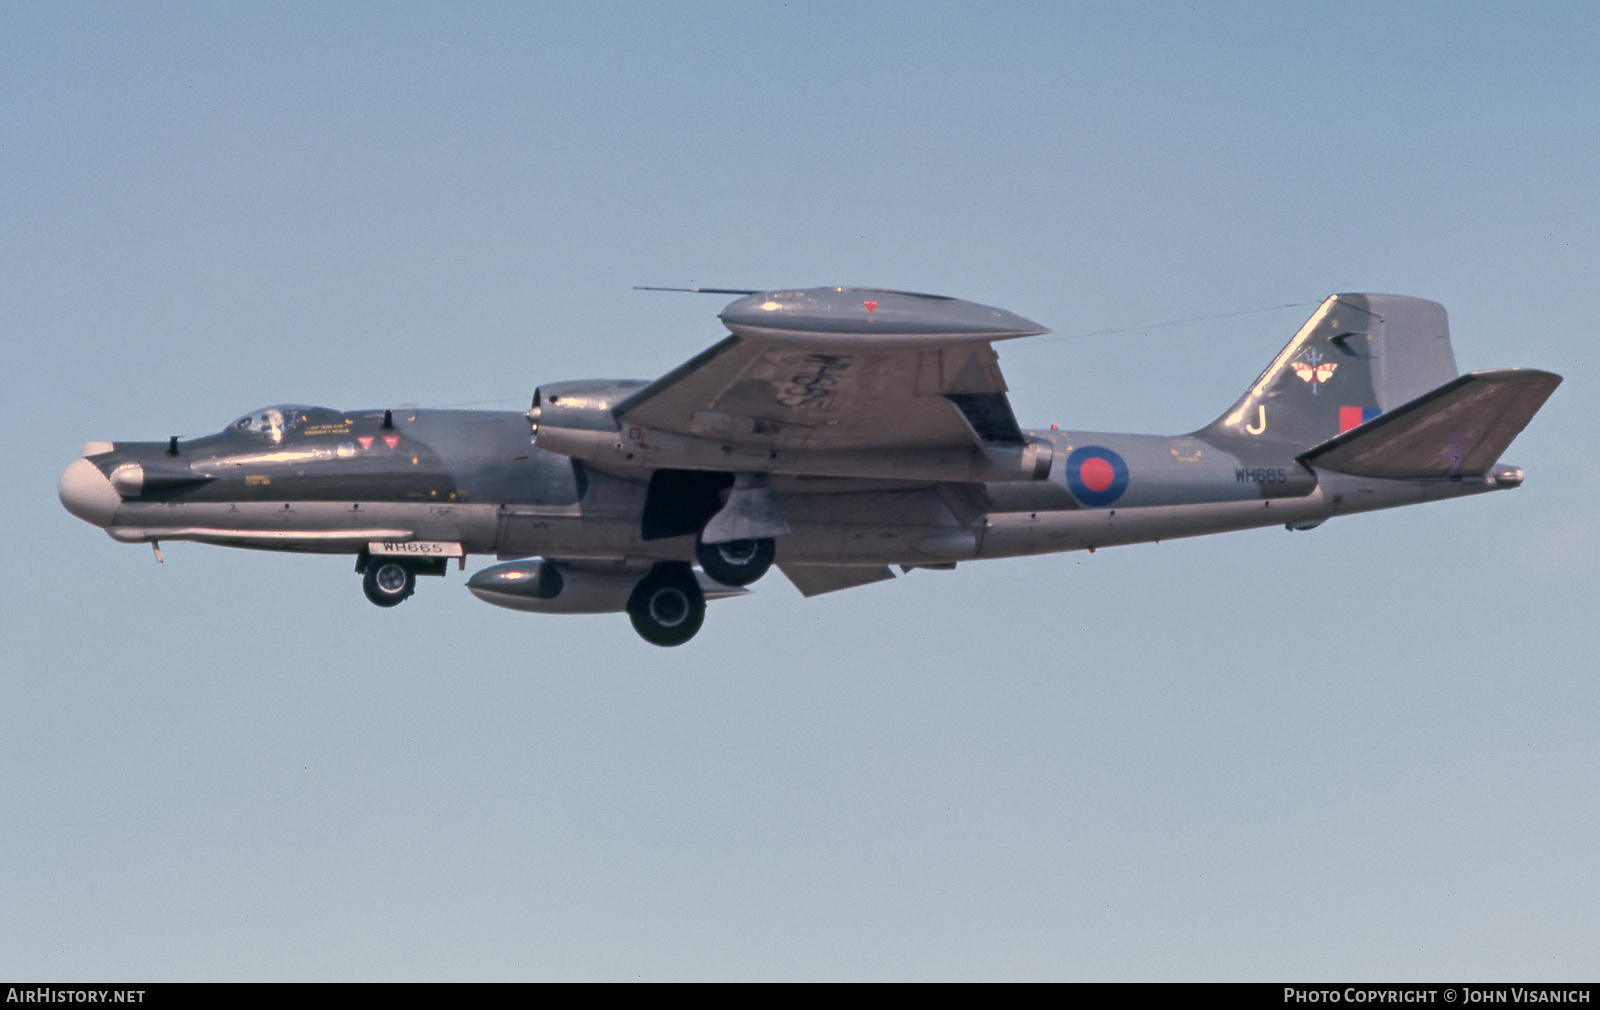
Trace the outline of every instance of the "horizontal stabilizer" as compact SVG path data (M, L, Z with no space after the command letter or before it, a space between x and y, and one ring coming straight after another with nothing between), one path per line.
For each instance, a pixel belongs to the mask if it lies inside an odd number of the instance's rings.
M1320 444L1297 457L1313 467L1355 475L1393 479L1441 479L1485 474L1563 380L1560 376L1542 370L1513 368L1468 373Z

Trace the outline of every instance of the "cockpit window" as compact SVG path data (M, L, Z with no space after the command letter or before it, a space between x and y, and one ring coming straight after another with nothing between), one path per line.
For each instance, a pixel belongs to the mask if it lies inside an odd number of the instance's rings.
M232 430L254 434L275 444L281 442L286 433L294 430L305 422L307 412L310 408L298 405L278 405L254 411L233 423Z

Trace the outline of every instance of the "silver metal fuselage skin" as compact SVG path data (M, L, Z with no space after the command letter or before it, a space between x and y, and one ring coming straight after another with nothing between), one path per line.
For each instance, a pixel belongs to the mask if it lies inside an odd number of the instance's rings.
M542 613L626 612L639 636L657 646L683 645L699 631L707 601L743 594L775 564L802 595L813 596L894 578L891 566L949 568L966 561L1097 548L1277 525L1304 531L1334 516L1517 487L1522 471L1496 461L1562 380L1537 368L1457 372L1443 306L1408 296L1345 293L1327 298L1231 407L1205 428L1176 437L1020 428L992 343L1047 332L1017 314L942 296L838 286L749 293L719 315L731 335L653 381L579 380L537 386L527 413L396 409L347 412L289 404L264 408L203 439L137 443L91 442L62 475L58 494L67 510L129 543L183 540L256 549L353 554L367 599L388 608L413 594L417 575L445 575L448 558L492 554L502 561L473 572L465 588L493 605Z
M297 429L265 434L240 427L184 442L91 443L61 478L61 496L66 508L124 542L192 541L258 549L358 554L372 541L452 543L467 554L631 561L694 560L694 537L642 538L649 473L613 474L533 445L527 418L516 412L444 410L338 411L306 407ZM1103 547L1273 525L1307 528L1335 515L1473 494L1517 485L1521 472L1501 465L1484 476L1427 481L1362 478L1314 471L1289 455L1266 459L1200 433L1177 437L1038 430L1025 433L1053 451L1042 479L978 485L777 476L772 482L792 531L776 544L779 565L925 565Z

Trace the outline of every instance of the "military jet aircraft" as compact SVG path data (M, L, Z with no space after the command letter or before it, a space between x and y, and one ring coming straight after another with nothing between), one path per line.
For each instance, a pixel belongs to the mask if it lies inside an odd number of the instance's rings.
M212 436L161 442L89 442L61 476L58 494L68 511L130 544L183 540L246 548L353 555L370 601L389 608L412 596L418 575L444 576L449 560L490 553L500 561L471 575L466 588L496 606L545 613L627 612L640 636L659 646L684 644L701 628L707 601L741 594L775 564L806 597L894 578L892 568L949 569L964 561L1097 548L1273 525L1306 531L1334 516L1517 487L1524 474L1497 459L1562 381L1551 372L1513 368L1457 374L1444 308L1427 300L1385 294L1329 296L1233 405L1209 425L1178 437L1019 427L993 344L1049 331L1013 313L948 297L867 288L825 288L742 292L719 316L732 335L654 381L565 381L537 387L529 412L399 409L345 411L287 404L249 412Z

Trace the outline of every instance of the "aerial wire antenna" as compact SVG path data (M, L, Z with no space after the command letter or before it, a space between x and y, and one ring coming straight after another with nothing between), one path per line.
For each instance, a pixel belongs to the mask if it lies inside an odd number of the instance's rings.
M1033 345L1117 334L1141 332L1148 330L1223 319L1320 304L1314 300L1276 305L1213 315L1147 324L1140 326L1095 331L1077 334L1050 336L1044 339L1033 339L1028 342Z
M495 404L514 403L520 403L528 398L524 395L512 397L505 397L467 402L438 405L427 405L422 409L457 409L475 407Z
M1153 323L1140 326L1111 329L1066 335L1048 335L1044 339L1026 338L1026 346L1111 335L1142 332L1150 330L1302 307L1320 304L1314 301L1302 301L1219 314ZM699 287L634 286L632 290L671 292L746 295L759 293L761 289L742 289ZM449 409L518 402L525 397L501 398L446 405L431 409Z
M701 287L678 287L634 286L633 290L742 295L758 294L760 289L736 289ZM505 403L520 402L527 397L509 397L437 406L430 409L456 409Z

